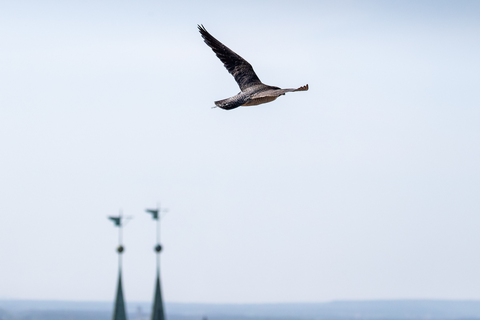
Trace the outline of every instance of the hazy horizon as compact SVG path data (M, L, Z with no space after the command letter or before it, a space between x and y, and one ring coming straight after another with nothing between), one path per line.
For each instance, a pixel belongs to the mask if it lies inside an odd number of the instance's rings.
M202 319L206 317L210 319L248 319L252 320L269 319L404 319L453 319L480 318L480 301L340 301L327 303L265 304L209 304L165 303L168 318L174 320L187 320ZM71 319L106 319L111 318L112 308L112 302L69 303L49 302L10 302L0 300L0 317L6 313L6 320L15 319L29 319L33 317L37 319L63 319L67 317ZM146 319L151 309L151 304L143 302L131 302L126 305L127 312L135 319Z

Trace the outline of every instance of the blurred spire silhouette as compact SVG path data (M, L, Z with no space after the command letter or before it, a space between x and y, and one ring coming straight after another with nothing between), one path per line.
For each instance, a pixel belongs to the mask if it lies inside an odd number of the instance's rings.
M159 257L162 247L160 244L160 219L159 215L162 211L159 204L156 209L146 209L145 212L152 214L152 218L156 221L156 228L157 226L156 234L156 238L157 242L154 250L156 253L156 262L157 270L154 298L152 312L151 316L151 320L165 320L165 316L163 300L161 291L160 278L160 257ZM167 212L164 209L163 212Z
M124 248L122 244L122 226L123 228L125 218L122 215L121 211L119 216L111 216L107 218L112 220L115 226L119 227L119 243L117 249L118 254L119 258L119 262L117 290L116 295L114 309L112 320L127 320L127 314L126 316L124 297L123 293L122 278L122 253L124 252Z
M127 316L126 315L124 299L123 295L122 280L121 270L119 270L119 276L118 280L116 298L115 300L114 311L112 319L115 320L127 320Z

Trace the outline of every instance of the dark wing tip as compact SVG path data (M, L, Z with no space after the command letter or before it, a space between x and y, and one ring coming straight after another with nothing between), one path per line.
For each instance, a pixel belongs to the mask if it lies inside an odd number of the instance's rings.
M294 90L295 91L307 91L309 88L308 84L307 84L303 86Z
M198 24L197 26L199 31L202 35L202 37L205 33L209 34L208 33L206 29L203 25L204 24Z
M213 49L214 49L214 45L215 46L221 45L219 46L225 46L221 43L210 34L203 25L204 24L200 24L198 25L197 26L199 31L205 43Z

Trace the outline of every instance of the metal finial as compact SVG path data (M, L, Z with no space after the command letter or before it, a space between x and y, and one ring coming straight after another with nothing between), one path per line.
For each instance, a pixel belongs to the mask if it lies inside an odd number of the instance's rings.
M121 227L122 217L123 216L109 216L108 219L112 220L114 222L115 226L117 226Z
M145 211L148 213L152 214L152 218L155 220L158 220L159 216L159 211L161 210L157 209L146 209Z

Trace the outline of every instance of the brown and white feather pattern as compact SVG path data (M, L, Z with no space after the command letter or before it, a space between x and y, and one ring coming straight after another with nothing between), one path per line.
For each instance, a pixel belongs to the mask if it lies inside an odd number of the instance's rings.
M198 25L198 28L205 42L214 52L223 63L225 67L234 78L240 88L241 92L234 96L223 100L215 101L215 105L223 109L230 110L242 106L251 106L266 103L273 101L278 97L288 92L303 91L308 90L308 84L296 89L282 89L277 87L266 85L261 82L250 64L244 59L219 41L206 31L203 25Z

